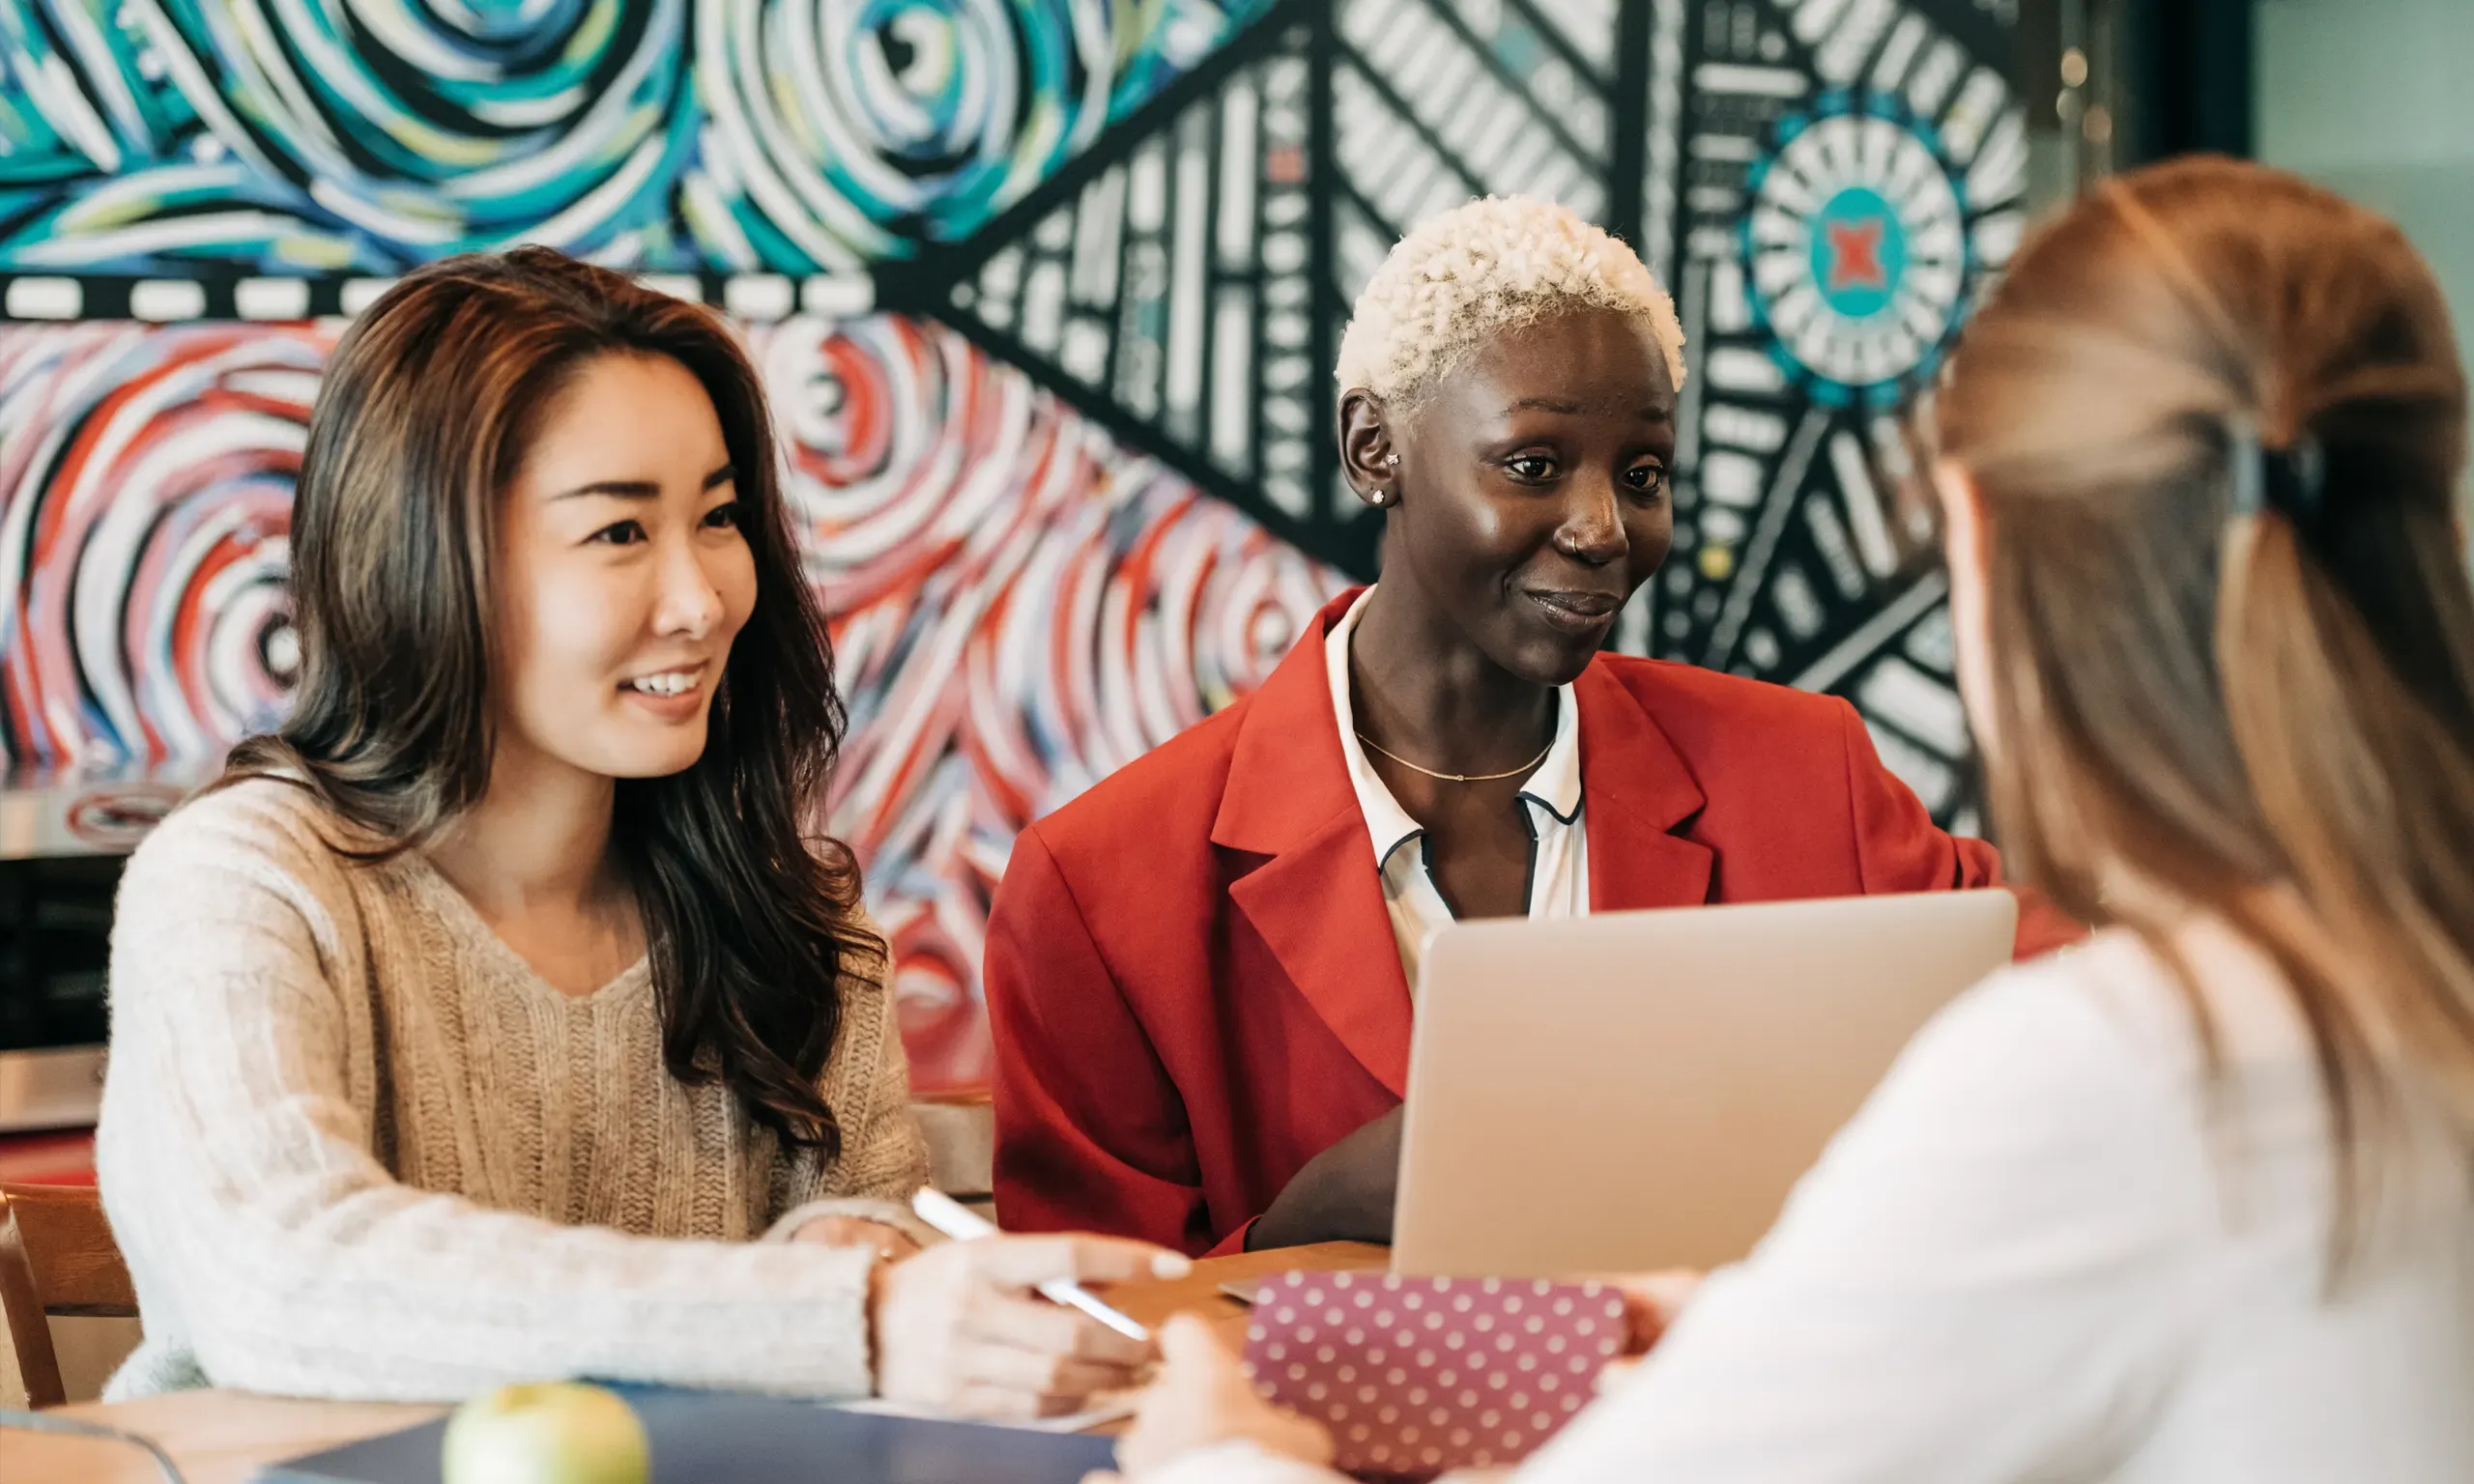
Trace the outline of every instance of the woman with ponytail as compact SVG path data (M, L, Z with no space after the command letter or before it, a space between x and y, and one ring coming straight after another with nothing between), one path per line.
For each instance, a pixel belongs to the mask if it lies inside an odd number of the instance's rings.
M1753 1257L1690 1291L1646 1361L1525 1467L1523 1481L2059 1481L2438 1484L2474 1478L2474 603L2456 501L2466 457L2466 389L2437 285L2394 226L2291 176L2215 158L2174 162L2110 183L2034 237L1968 330L1938 404L1939 474L1963 683L1982 742L2003 850L2017 876L2104 930L2083 948L1997 974L1931 1025L1806 1180ZM1317 1481L1328 1439L1256 1403L1205 1333L1172 1327L1166 1374L1122 1455L1142 1484Z

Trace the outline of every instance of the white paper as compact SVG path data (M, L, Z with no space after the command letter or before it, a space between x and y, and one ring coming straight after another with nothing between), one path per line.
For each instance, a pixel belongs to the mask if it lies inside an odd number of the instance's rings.
M963 1421L1043 1433L1061 1434L1078 1433L1132 1416L1137 1401L1133 1393L1106 1399L1083 1411L1059 1416L1023 1420L993 1421L989 1419L959 1417L928 1408L876 1398L868 1398L833 1404L844 1410L869 1414L939 1421Z

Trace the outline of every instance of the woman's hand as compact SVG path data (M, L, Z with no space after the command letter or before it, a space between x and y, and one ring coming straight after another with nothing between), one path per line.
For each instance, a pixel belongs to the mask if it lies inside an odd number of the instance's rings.
M1093 1395L1135 1387L1156 1353L1150 1344L1126 1337L1085 1315L1036 1297L1034 1286L1052 1279L1104 1283L1185 1276L1192 1265L1184 1256L1133 1241L1080 1236L1023 1236L946 1243L877 1270L871 1305L879 1396L959 1414L1003 1419L1054 1415L1080 1410Z
M1677 1269L1643 1274L1610 1275L1596 1280L1621 1291L1625 1300L1628 1330L1625 1357L1611 1362L1602 1369L1596 1381L1596 1390L1602 1395L1633 1375L1648 1353L1660 1340L1707 1276L1698 1270Z
M1672 1269L1649 1273L1612 1276L1598 1280L1622 1292L1625 1299L1629 1331L1626 1355L1637 1356L1650 1351L1670 1327L1707 1276L1699 1270Z
M1263 1250L1344 1240L1388 1244L1392 1240L1404 1108L1396 1107L1357 1129L1316 1156L1296 1175L1248 1234L1249 1250Z
M1259 1396L1237 1358L1201 1320L1184 1314L1170 1320L1159 1334L1165 1361L1116 1452L1123 1478L1136 1483L1186 1453L1235 1441L1247 1441L1267 1451L1317 1466L1330 1465L1334 1441L1319 1424L1275 1408ZM1687 1269L1598 1279L1625 1294L1630 1329L1626 1354L1636 1357L1654 1346L1705 1276ZM1631 1372L1635 1360L1610 1365L1600 1384ZM1117 1475L1094 1475L1086 1484L1117 1480Z
M1157 1378L1144 1396L1133 1425L1117 1443L1117 1460L1125 1477L1137 1481L1189 1451L1237 1440L1249 1441L1270 1452L1322 1467L1331 1463L1335 1446L1327 1431L1317 1423L1275 1408L1258 1395L1235 1354L1221 1343L1208 1325L1193 1315L1181 1315L1170 1319L1159 1335L1165 1361Z
M805 1221L791 1235L792 1241L841 1247L861 1247L874 1249L885 1263L898 1262L918 1253L921 1244L907 1233L883 1223L852 1216L827 1215Z

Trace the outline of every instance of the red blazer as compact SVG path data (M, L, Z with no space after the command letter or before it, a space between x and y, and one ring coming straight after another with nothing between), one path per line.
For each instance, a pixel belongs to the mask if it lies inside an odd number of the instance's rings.
M1007 1230L1080 1229L1136 1237L1190 1252L1239 1246L1244 1229L1312 1156L1403 1099L1413 1013L1367 832L1349 782L1329 697L1323 640L1347 599L1333 604L1259 690L1121 770L1020 835L989 922L984 983L994 1042L995 1199ZM1999 882L1998 856L1985 842L1948 837L1880 760L1848 702L1675 664L1601 654L1575 683L1593 911L1974 887ZM2025 899L2017 948L2023 956L2079 936L2079 928Z

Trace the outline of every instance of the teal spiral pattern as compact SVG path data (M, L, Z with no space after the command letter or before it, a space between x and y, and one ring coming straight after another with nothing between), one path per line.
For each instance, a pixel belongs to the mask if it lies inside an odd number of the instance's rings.
M393 272L443 254L537 241L627 269L719 271L848 270L970 235L1257 14L1269 0L11 0L0 8L0 271L178 273L207 268L296 274Z
M702 239L743 266L802 260L825 268L901 254L909 240L952 241L966 237L1091 142L1102 128L1199 60L1258 8L1258 0L1241 0L1233 13L1204 0L702 0L697 9L698 85L710 120L706 167L690 192Z

